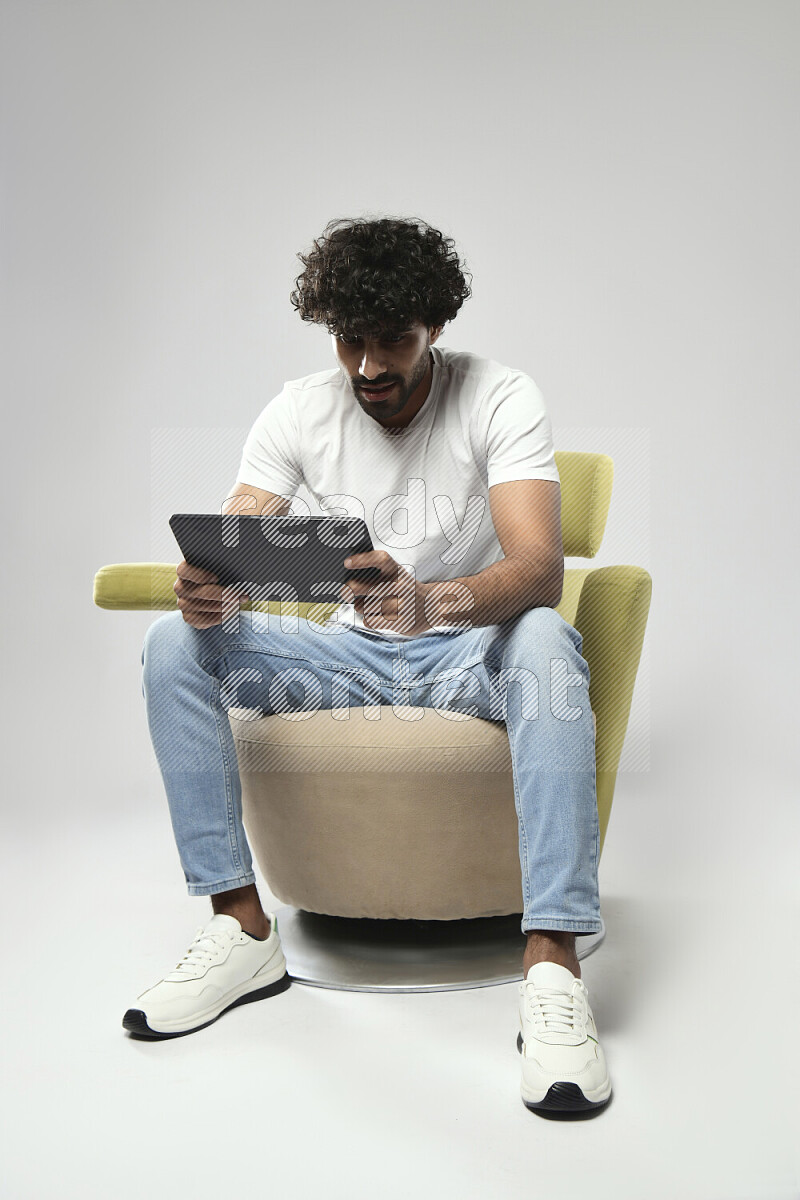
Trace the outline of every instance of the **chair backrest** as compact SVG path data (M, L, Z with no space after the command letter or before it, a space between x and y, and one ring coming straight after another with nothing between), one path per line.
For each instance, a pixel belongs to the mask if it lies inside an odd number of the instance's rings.
M565 557L593 558L599 550L605 530L613 484L613 461L608 455L594 453L555 451L555 459L561 481L562 513L562 529Z

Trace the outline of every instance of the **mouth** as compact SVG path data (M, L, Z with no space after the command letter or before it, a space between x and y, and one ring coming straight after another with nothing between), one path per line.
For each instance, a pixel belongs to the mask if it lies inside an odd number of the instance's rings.
M362 386L359 390L371 401L380 400L390 395L397 385L393 383L381 388L367 388Z

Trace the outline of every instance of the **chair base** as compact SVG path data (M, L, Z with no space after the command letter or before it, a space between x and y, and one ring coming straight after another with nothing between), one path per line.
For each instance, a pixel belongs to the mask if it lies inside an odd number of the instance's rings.
M297 983L339 990L382 992L421 992L459 990L521 981L525 938L520 929L521 914L454 921L384 920L325 916L286 906L276 910L278 927L289 974ZM581 960L598 947L605 937L605 924L599 933L578 936L576 940L577 957Z

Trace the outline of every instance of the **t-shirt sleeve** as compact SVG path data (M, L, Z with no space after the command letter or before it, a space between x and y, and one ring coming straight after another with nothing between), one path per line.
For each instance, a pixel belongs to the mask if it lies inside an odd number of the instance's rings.
M236 481L249 484L289 499L293 498L303 481L303 476L296 416L293 410L291 393L285 390L268 404L257 418L245 442Z
M520 372L514 372L492 389L483 407L483 423L487 470L487 486L524 479L540 479L561 482L555 461L551 422L541 392L532 379Z

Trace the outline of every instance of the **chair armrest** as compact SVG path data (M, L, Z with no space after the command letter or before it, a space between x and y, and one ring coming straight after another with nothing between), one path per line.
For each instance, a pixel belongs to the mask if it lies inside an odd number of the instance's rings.
M597 771L616 773L625 737L651 599L652 579L645 569L635 566L610 566L589 571L583 582L574 626L583 636L583 655L590 668L590 701L597 720Z
M591 573L592 568L570 568L565 570L564 574L562 596L556 610L568 624L576 627L576 615L581 593L586 576Z
M101 567L95 575L93 597L95 604L102 608L114 610L169 610L177 608L177 598L173 589L176 579L176 565L163 563L121 563Z
M174 591L176 579L176 565L161 563L121 563L100 567L94 578L94 603L99 607L112 610L177 610L177 597ZM288 616L295 614L305 617L310 614L311 619L321 623L339 606L335 603L295 603L273 600L242 603L242 609Z

